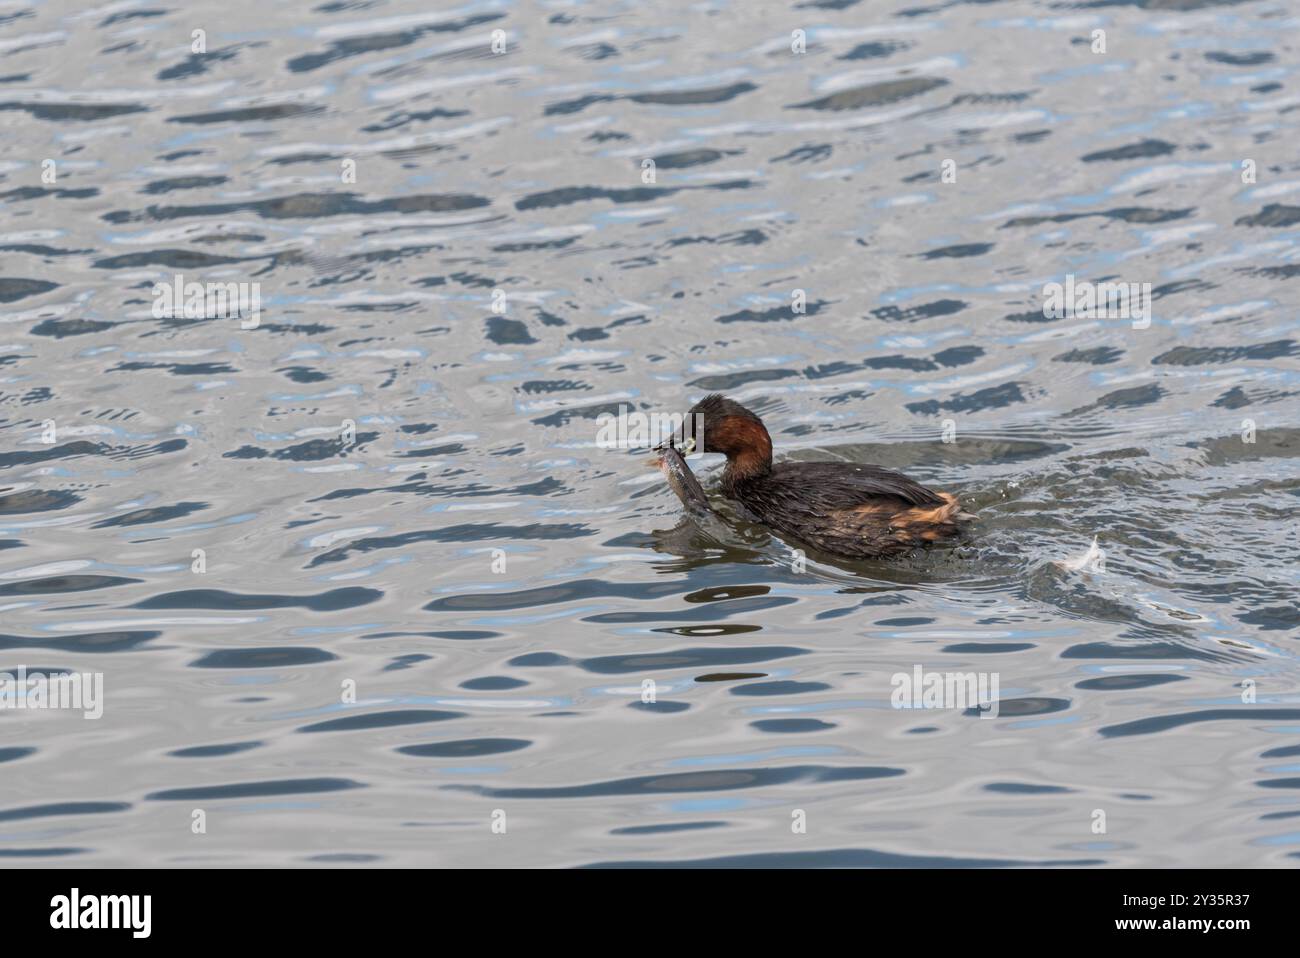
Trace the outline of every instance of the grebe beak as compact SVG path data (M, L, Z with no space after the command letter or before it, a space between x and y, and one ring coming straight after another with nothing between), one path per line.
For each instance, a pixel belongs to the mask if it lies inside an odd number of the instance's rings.
M676 444L677 436L673 435L657 445L653 447L653 451L660 453L669 448L676 448L681 452L683 456L688 455L696 448L696 441L694 437L687 437L683 442L679 448ZM657 466L659 463L659 457L647 462Z
M678 448L676 445L676 436L671 436L653 448L656 451L661 451L667 448L677 448L684 456L694 451L696 447L696 441L693 436L687 437Z

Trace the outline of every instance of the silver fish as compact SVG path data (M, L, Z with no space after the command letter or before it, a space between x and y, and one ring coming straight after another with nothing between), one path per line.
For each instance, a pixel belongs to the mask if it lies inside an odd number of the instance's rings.
M706 494L679 450L670 443L658 449L658 458L649 462L657 465L668 481L670 487L680 500L688 513L696 515L711 514L713 511L708 502Z

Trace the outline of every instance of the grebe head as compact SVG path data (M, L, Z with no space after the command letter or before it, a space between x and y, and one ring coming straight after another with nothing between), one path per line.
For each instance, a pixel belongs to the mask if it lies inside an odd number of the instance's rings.
M688 429L693 423L702 434L700 446L703 452L722 453L728 458L727 473L723 479L733 481L764 474L771 470L772 448L770 436L759 417L742 405L719 394L711 394L693 406L689 412Z

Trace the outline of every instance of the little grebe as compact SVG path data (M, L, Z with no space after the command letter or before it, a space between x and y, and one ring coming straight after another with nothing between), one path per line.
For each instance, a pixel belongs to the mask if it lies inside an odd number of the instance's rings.
M972 518L953 495L928 489L902 474L876 466L837 462L772 462L772 442L760 417L736 402L714 393L693 406L681 435L665 444L681 443L689 453L696 438L686 434L692 422L702 434L701 451L723 453L728 459L720 481L723 494L737 501L764 524L785 535L807 543L827 553L854 559L896 555L921 545L959 535L959 523ZM674 489L685 503L688 499L675 485ZM665 463L665 474L677 462Z

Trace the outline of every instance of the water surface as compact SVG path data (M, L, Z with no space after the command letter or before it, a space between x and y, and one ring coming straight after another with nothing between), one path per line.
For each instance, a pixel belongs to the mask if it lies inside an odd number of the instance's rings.
M1281 866L1300 856L1300 667L1296 655L1300 126L1295 9L1279 1L598 3L42 4L0 4L0 670L103 672L105 714L0 711L0 855L15 865L488 865ZM638 452L597 447L602 412L679 410L720 390L762 414L783 457L881 463L958 494L981 521L964 544L885 563L796 562L792 547L749 525L684 525L679 504ZM1000 714L891 708L891 677L915 669L999 675ZM1044 316L1042 288L1065 278L1152 284L1152 320ZM231 316L154 316L154 284L185 280L260 284L260 325ZM1068 569L1095 541L1105 560ZM695 463L716 498L717 462Z

